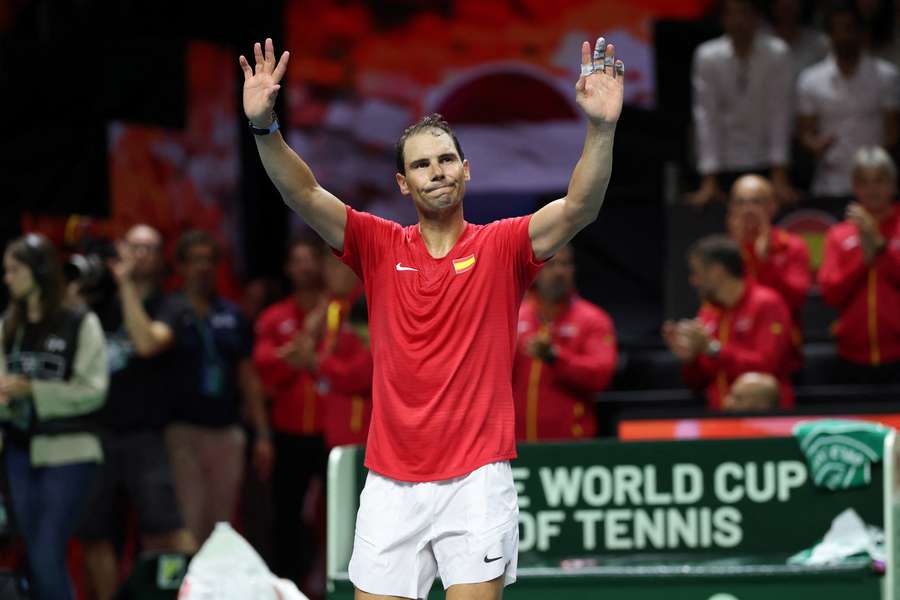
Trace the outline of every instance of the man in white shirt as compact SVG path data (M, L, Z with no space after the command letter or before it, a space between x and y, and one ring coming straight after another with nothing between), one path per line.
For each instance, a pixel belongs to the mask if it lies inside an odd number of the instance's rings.
M722 23L725 34L699 46L694 56L692 74L694 127L696 132L697 169L702 178L699 190L687 197L690 204L703 205L717 199L724 199L724 192L741 174L754 173L769 175L780 201L791 202L796 198L788 177L792 74L790 50L783 41L759 29L759 13L751 0L725 0L722 5Z
M891 64L864 51L862 21L852 2L845 2L833 8L826 21L832 49L828 58L802 71L797 85L798 137L801 145L815 157L817 163L811 187L813 196L821 198L838 198L852 196L852 169L854 153L862 146L883 146L890 151L897 144L898 112L900 105L900 80L897 69Z

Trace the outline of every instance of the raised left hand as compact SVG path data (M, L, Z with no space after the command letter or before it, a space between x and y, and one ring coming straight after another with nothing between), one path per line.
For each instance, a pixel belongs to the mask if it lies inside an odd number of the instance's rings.
M576 102L583 111L592 124L600 126L614 126L618 120L622 110L624 93L624 63L620 60L616 60L614 46L601 37L597 41L596 48L593 52L589 42L583 42L581 52L581 74L576 85Z

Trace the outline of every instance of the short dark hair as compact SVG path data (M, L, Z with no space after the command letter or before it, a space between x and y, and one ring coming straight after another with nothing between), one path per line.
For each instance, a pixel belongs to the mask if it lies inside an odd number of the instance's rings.
M215 260L218 260L221 251L219 243L216 239L210 232L203 230L196 229L187 231L178 239L175 250L176 260L180 263L184 263L187 259L189 251L196 246L206 246L212 248Z
M863 17L855 2L851 0L832 0L827 7L825 15L825 33L831 34L833 27L833 21L838 15L847 14L852 16L857 26L861 29L865 26Z
M424 117L414 124L406 128L400 137L395 148L397 172L405 175L405 168L404 147L408 138L421 132L432 129L436 129L447 133L452 139L457 152L461 160L465 160L465 155L457 138L450 126L439 113L433 113Z
M704 237L693 243L688 250L688 256L697 258L706 265L715 263L723 266L729 274L736 278L743 278L745 273L744 263L739 246L735 241L724 235L717 234Z
M745 5L760 15L764 14L763 6L761 0L734 0L741 4ZM717 8L718 14L722 14L728 1L729 0L719 0Z

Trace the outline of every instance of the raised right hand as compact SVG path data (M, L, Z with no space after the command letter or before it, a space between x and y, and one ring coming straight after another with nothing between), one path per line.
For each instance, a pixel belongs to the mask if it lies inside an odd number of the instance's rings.
M265 54L259 42L254 45L255 65L255 73L243 55L239 56L239 62L245 77L243 91L243 105L246 116L254 125L261 128L268 127L272 121L272 114L277 94L280 88L280 82L285 73L289 59L289 52L285 51L276 63L273 43L270 37L265 39Z
M118 258L107 260L106 264L113 276L117 284L121 285L130 279L135 267L135 256L126 243L120 242L116 247Z

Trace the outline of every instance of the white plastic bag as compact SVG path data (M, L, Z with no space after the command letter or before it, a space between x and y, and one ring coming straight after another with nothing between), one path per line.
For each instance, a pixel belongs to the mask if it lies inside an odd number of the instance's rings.
M811 548L803 551L789 558L787 562L811 565L834 564L840 563L843 559L858 555L867 554L873 561L885 562L884 532L876 527L867 525L854 509L848 508L837 516L822 541Z
M263 560L250 545L226 523L218 523L213 532L190 563L178 596L178 600L308 600L291 581L278 578L270 572Z

